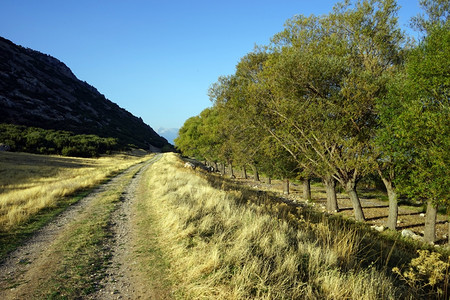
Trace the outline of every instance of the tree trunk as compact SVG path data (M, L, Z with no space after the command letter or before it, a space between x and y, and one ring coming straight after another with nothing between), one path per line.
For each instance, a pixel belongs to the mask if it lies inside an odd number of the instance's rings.
M283 186L284 187L283 190L284 194L288 195L289 193L289 179L286 178Z
M243 177L244 179L248 179L246 168L247 167L243 166Z
M235 178L234 172L233 169L232 162L229 162L230 176L231 178Z
M271 177L269 175L268 180L268 184L272 184Z
M387 179L382 176L380 176L386 188L388 196L389 202L389 211L388 218L386 226L390 229L392 230L396 230L397 221L398 217L398 203L397 194L393 185L393 182Z
M225 164L221 164L221 174L224 176L226 172L226 168Z
M254 174L254 181L259 182L260 180L258 170L256 166L257 165L252 165L253 170Z
M336 190L336 181L332 176L328 176L323 179L326 190L327 204L327 210L330 212L336 212L339 210L337 201Z
M432 200L428 200L427 202L427 206L425 224L424 237L424 241L430 243L434 243L435 239L436 222L437 214L437 206L433 206Z
M303 198L306 200L311 200L311 195L310 180L309 178L305 178L304 180L303 178Z
M218 163L216 162L214 162L214 172L217 172L218 170Z
M345 187L346 191L348 194L352 203L355 219L357 221L364 221L365 219L360 200L357 194L356 189L356 182L355 180L351 180L347 182L346 181Z

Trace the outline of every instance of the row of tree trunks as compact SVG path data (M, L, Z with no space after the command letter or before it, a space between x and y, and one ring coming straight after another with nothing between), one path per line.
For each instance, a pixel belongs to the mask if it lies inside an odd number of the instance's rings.
M220 172L222 176L225 176L227 173L227 167L225 164L214 162L213 171L218 172ZM231 162L229 162L228 165L228 172L230 176L230 177L235 178L233 166ZM205 164L207 165L211 165L212 167L212 164Z
M396 230L398 217L398 197L394 187L393 182L381 176L381 178L386 188L389 201L389 208L388 219L386 223L387 229ZM434 242L436 233L435 229L437 214L437 207L433 205L432 201L428 201L425 224L424 239L425 242ZM336 189L336 181L331 175L323 179L326 191L326 208L328 212L336 212L340 210L337 202ZM353 206L355 218L358 221L364 221L365 219L364 213L358 196L356 190L356 181L349 181L345 187ZM310 178L303 179L303 198L306 200L311 200ZM290 194L290 183L289 179L285 179L283 183L283 194ZM259 174L256 166L253 165L254 180L258 182L260 181ZM248 179L246 168L243 166L243 178ZM229 165L231 177L235 176L231 164ZM450 242L450 221L449 223L448 229L449 233L449 244ZM271 184L271 179L269 176L268 183Z
M386 227L392 230L396 230L398 217L398 196L393 185L393 182L383 176L380 176L386 188L389 201L389 208L388 219L386 223ZM434 242L436 234L435 225L436 227L437 208L432 201L427 201L427 207L425 224L424 239L425 242ZM323 182L326 190L326 208L328 212L338 212L339 210L336 193L336 185L337 181L331 176L323 178ZM352 203L355 219L358 221L364 221L365 219L364 213L356 189L356 181L351 180L346 184L345 189ZM303 186L303 198L306 200L311 200L311 194L310 179L306 178L302 180ZM283 193L287 195L290 194L290 181L286 178L283 182ZM259 182L260 180L258 169L254 164L252 166L254 177L253 176L254 181ZM229 163L229 175L234 178L234 171L231 163ZM245 166L242 168L243 178L248 179L246 168ZM225 165L222 165L221 171L224 176L226 172L226 169ZM449 221L448 230L449 242L450 244L450 219ZM269 176L268 183L271 184L271 179ZM214 164L218 170L217 163Z
M387 229L396 230L398 217L398 197L392 181L382 176L380 176L386 188L389 201L389 208L388 219L386 223ZM437 207L431 201L427 201L427 207L425 224L424 239L425 242L435 242L436 230ZM336 193L336 181L331 175L323 179L326 191L326 209L330 212L335 212L339 211ZM356 181L351 180L346 184L345 189L351 200L354 211L355 219L358 221L364 221L365 219L364 213L358 196L356 190ZM306 178L302 180L303 186L303 198L306 200L311 200L311 194L310 179ZM290 194L290 181L286 178L283 184L283 193L287 195ZM214 161L215 169L219 169L222 175L226 175L226 167L224 163L219 165ZM254 176L254 181L260 182L259 173L256 166L252 165ZM228 165L230 177L235 178L233 167L230 161ZM243 178L248 179L246 168L243 166ZM450 241L450 221L449 223L449 243ZM267 180L271 185L271 177Z

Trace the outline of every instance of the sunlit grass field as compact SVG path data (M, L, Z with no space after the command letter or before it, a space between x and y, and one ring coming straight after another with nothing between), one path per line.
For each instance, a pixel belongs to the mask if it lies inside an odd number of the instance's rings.
M145 157L121 155L108 156L97 158L74 158L55 156L49 156L20 153L0 152L0 232L5 232L24 223L44 209L55 207L60 200L77 192L94 187L111 176L145 159Z
M168 281L172 282L174 296L185 299L403 299L415 299L417 295L392 271L392 266L401 266L414 256L413 252L407 255L399 244L385 243L373 233L341 221L318 216L302 207L292 209L282 203L272 203L261 194L261 201L250 201L245 191L214 187L208 175L200 176L198 172L185 169L182 162L174 154L167 154L147 170L146 177L146 189L143 193L146 199L140 210L141 220L153 220L150 233L157 235L158 244L164 259L169 262ZM141 240L141 249L155 249L154 240L148 238L148 228ZM145 250L138 253L144 257Z

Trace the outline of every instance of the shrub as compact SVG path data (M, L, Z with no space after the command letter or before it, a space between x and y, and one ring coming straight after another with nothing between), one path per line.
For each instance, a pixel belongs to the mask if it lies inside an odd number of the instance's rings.
M441 258L441 254L436 252L431 252L427 250L417 250L419 256L411 260L407 269L402 272L398 267L393 268L393 271L397 274L413 288L419 293L428 294L430 289L433 295L447 299L448 293L448 288L450 260L450 255L445 262Z
M94 135L76 135L72 132L63 131L47 130L40 128L30 127L8 124L0 124L0 143L4 143L10 145L12 151L16 151L43 154L57 154L65 156L90 157L97 157L101 154L108 153L119 148L118 141L114 138L104 138Z

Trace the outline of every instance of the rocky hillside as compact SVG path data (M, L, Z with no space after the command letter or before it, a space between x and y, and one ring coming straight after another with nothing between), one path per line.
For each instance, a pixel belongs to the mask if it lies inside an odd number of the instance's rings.
M104 137L116 137L122 145L133 144L142 148L148 148L152 145L160 148L167 144L167 140L158 135L154 130L140 119L107 99L92 86L85 82L79 80L66 65L57 59L48 55L16 45L10 41L0 37L0 123L6 123L38 127L48 129L66 130L81 134L94 134Z

